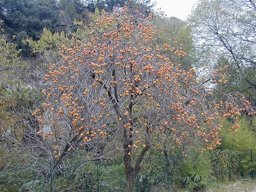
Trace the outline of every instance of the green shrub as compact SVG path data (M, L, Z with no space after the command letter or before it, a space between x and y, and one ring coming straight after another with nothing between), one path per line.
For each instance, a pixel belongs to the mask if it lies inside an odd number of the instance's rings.
M237 151L227 149L223 150L220 150L218 149L211 152L211 158L213 170L213 174L216 178L226 182L230 180L235 179L236 176L239 171L239 164L241 156L240 157L241 154Z
M248 153L243 153L242 156L241 161L239 163L239 171L241 176L245 177L249 176L254 178L256 175L256 155L255 151L251 150L251 151L246 152Z
M221 135L222 141L221 148L224 149L228 149L237 151L242 152L247 152L251 150L256 151L256 135L254 131L252 130L253 126L250 122L246 117L243 117L237 120L238 121L233 122L227 119L225 119L222 123ZM239 125L240 127L236 132L232 131L232 127L235 123ZM253 123L256 120L252 120Z
M171 175L168 175L168 169L170 169L170 167L168 167L167 168L165 159L163 153L160 151L151 150L147 155L144 160L142 165L142 169L139 176L138 176L136 184L137 191L149 191L152 187L156 186L163 185L163 187L168 189L168 184L170 188L171 182Z
M67 191L75 191L80 192L78 191L84 192L82 191L90 192L99 191L103 192L114 191L123 191L125 184L125 180L123 168L123 164L119 162L90 162L83 165L76 169L66 171L67 173L62 174L57 177L56 182L56 190L62 192Z
M202 153L198 153L194 150L191 149L185 156L178 147L173 151L169 152L170 164L168 167L164 153L160 151L151 151L146 157L143 163L143 167L139 176L136 183L137 191L159 191L160 188L162 192L163 191L170 191L171 189L174 191L181 189L191 191L196 191L203 190L212 178L212 169L210 156L208 152Z
M211 179L212 169L211 160L208 153L206 152L204 153L194 154L194 156L188 156L181 161L179 165L175 168L175 172L174 175L176 179L176 183L178 183L180 187L185 188L186 188L190 191L197 191L204 190L207 184Z
M21 188L22 190L23 185L34 179L32 173L26 170L23 170L16 166L12 166L14 167L8 167L10 168L1 171L0 174L0 191L3 192L16 192L20 191Z
M215 175L216 176L222 179L228 180L240 176L251 176L255 173L256 167L256 134L254 130L253 131L256 118L252 119L245 116L233 122L227 119L223 121L221 131L222 143L220 147L221 150L217 151L213 158L214 159ZM232 130L232 127L235 123L239 125L240 128L235 131Z

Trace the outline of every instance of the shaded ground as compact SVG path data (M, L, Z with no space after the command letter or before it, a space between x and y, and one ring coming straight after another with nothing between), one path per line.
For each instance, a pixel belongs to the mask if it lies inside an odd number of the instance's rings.
M206 191L209 192L256 192L256 180L240 180L232 183L224 184L214 184Z

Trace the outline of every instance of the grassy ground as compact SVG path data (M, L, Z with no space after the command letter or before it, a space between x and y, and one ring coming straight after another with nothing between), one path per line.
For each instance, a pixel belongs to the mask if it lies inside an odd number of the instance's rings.
M211 185L207 191L208 192L256 192L256 180L238 180L240 181L236 181L224 184L222 183L216 183Z

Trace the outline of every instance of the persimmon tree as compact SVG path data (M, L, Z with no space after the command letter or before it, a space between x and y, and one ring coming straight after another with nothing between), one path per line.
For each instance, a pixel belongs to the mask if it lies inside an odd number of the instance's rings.
M151 16L146 17L137 12L129 13L129 9L125 7L110 14L104 13L92 24L91 32L86 41L78 41L75 45L70 47L62 46L60 52L61 59L57 62L50 65L48 72L45 76L44 89L45 103L35 111L40 127L38 132L44 140L51 144L55 160L55 166L59 165L67 156L70 152L81 147L96 158L100 159L104 157L105 149L104 144L108 145L108 149L119 150L123 156L126 178L126 191L134 191L135 185L135 179L139 172L145 155L150 149L155 147L160 148L171 139L177 143L189 142L189 137L202 143L207 148L212 149L221 143L218 134L220 126L220 118L225 117L239 115L242 110L250 110L250 104L243 101L242 96L239 100L227 95L225 101L217 101L211 96L211 92L206 90L197 80L194 69L185 70L178 64L171 62L169 57L161 54L167 50L172 50L168 44L153 46L157 31L151 23ZM181 57L186 54L180 50L173 50L174 55ZM242 103L242 109L238 105Z

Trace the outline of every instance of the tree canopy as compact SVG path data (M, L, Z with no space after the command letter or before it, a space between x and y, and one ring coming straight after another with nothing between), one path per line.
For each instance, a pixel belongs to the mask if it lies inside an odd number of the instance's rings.
M230 79L232 84L236 84L243 93L243 89L252 91L251 92L251 99L255 99L252 95L255 95L256 82L255 75L256 63L255 48L256 48L255 33L256 10L254 1L232 0L201 0L192 14L190 22L193 30L195 46L204 53L206 57L200 56L202 58L208 58L207 64L211 59L211 65L218 64L224 54L227 60L226 64L231 66L235 74L236 78Z

